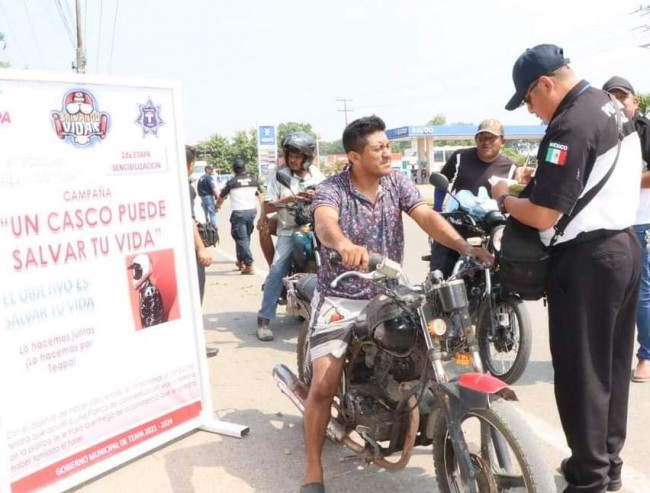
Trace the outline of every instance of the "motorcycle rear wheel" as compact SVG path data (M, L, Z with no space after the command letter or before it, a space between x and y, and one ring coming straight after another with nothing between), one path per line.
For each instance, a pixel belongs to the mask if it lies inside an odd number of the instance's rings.
M474 486L475 491L482 493L496 493L504 491L511 493L547 493L556 490L552 474L545 462L531 431L509 403L499 397L492 396L489 409L470 409L461 419L462 434L468 446L476 480ZM469 485L463 484L460 470L448 430L446 418L442 409L435 418L433 433L433 459L438 484L441 493L465 493Z
M527 309L523 301L515 297L509 296L504 298L496 297L492 311L486 300L480 305L477 320L477 334L480 354L482 362L487 372L509 384L515 383L521 376L525 370L530 357L532 342L532 323ZM494 320L496 331L495 335L490 334L490 320Z

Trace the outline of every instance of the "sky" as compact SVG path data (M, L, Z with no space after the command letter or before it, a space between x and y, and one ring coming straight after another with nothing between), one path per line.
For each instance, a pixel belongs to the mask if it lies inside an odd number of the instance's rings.
M217 133L231 138L235 131L284 122L310 123L323 141L339 139L347 118L339 99L348 99L348 120L375 113L384 119L388 128L424 124L436 114L443 114L449 123L459 122L476 124L485 118L498 118L505 124L539 124L539 120L522 108L510 113L503 108L514 91L511 75L514 61L527 48L544 42L561 46L577 74L599 87L612 75L625 76L640 92L650 92L650 50L638 46L650 42L650 33L641 26L650 25L650 14L632 13L649 4L637 1L568 0L320 0L81 0L87 61L86 73L150 79L172 80L181 82L185 141L194 144ZM5 36L6 47L0 57L14 68L69 72L76 55L75 0L0 0L0 30Z

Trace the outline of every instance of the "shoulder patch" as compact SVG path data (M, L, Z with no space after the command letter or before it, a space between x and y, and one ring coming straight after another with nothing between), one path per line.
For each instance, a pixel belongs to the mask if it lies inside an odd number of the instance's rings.
M547 149L545 159L546 162L559 166L563 166L565 164L568 154L569 150L568 145L557 142L550 142Z

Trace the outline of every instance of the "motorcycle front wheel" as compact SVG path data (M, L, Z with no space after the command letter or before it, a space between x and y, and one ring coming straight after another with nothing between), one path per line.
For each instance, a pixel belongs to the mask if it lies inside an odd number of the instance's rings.
M477 320L477 334L480 354L485 370L494 376L509 384L515 383L521 376L525 370L530 357L532 342L532 323L527 309L523 301L513 296L509 296L504 298L498 297L494 300L494 306L492 310L487 300L483 302L479 308ZM493 323L494 330L490 330Z
M498 397L492 397L489 409L470 409L461 419L462 434L468 447L475 480L473 485L464 484L447 424L444 412L440 409L434 423L433 436L433 460L438 484L441 493L463 493L471 490L481 493L496 493L506 491L510 493L547 493L556 490L552 474L545 462L529 428L508 402Z

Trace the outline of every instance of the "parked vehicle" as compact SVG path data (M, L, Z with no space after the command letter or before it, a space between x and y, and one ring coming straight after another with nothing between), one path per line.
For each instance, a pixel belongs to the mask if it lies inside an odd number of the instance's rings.
M509 384L516 382L526 369L530 356L532 341L532 322L524 301L515 293L508 292L501 286L498 259L500 243L506 218L497 210L489 212L482 217L478 217L461 205L459 200L451 194L452 200L457 200L459 205L457 211L440 213L471 244L484 247L495 256L495 263L491 269L487 267L467 273L462 277L467 287L470 315L477 328L477 334L481 358L485 368L488 372ZM430 182L434 187L447 191L449 184L448 178L439 173L431 173ZM430 261L430 256L424 256L423 260Z
M551 473L541 455L532 433L508 401L516 399L515 393L503 382L483 372L475 331L469 312L469 304L463 277L483 268L471 257L463 256L458 262L455 275L446 280L437 272L429 273L423 284L411 284L398 263L373 256L370 273L345 272L333 281L333 286L350 275L376 283L383 293L372 299L354 323L341 380L326 433L329 438L350 448L360 457L390 471L401 470L407 465L415 446L433 446L433 459L440 491L479 493L505 491L546 493L555 489ZM273 376L281 391L303 412L312 373L306 323L301 333L297 351L300 378L280 363L274 367ZM463 354L475 371L453 379L447 372L443 362ZM398 453L400 458L392 462L386 457Z

